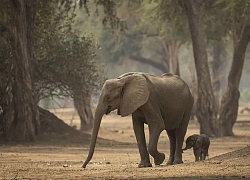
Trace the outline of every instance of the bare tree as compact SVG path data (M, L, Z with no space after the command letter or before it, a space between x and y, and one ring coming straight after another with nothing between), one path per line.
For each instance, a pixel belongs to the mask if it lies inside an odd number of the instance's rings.
M36 135L38 131L39 125L39 119L37 111L37 107L34 103L32 69L33 69L31 61L34 59L34 23L36 11L36 7L37 1L35 0L30 1L22 0L13 0L10 2L11 10L11 23L9 31L10 31L10 39L11 51L13 59L13 77L12 92L13 96L12 105L8 109L5 115L4 119L6 127L6 139L10 140L23 141L37 141Z
M207 55L205 44L204 37L202 33L202 26L200 18L201 18L201 7L204 1L202 0L179 0L180 5L182 6L185 11L188 22L192 40L193 47L193 51L195 63L198 84L198 95L196 111L197 118L200 124L200 133L205 134L212 136L216 135L219 124L217 117L217 112L214 95L213 93L210 75L208 64Z
M212 51L211 49L212 60L210 64L211 66L212 78L213 90L215 98L216 104L216 109L219 109L220 103L220 99L221 99L220 95L221 91L221 72L222 60L223 50L223 45L222 43L218 41L214 41L213 43L212 41Z
M93 127L93 121L94 119L92 111L91 102L91 96L89 92L83 88L79 89L73 89L73 93L74 105L77 111L80 118L81 124L81 128L79 128L83 131L87 131L92 129Z
M236 121L238 113L239 97L240 97L239 86L240 81L245 58L245 53L250 40L250 19L247 23L242 26L243 27L234 31L234 46L233 59L230 72L229 71L228 80L228 84L227 89L222 99L221 104L220 110L219 112L220 118L219 118L222 123L222 135L225 136L230 136L234 135L233 132L233 126Z

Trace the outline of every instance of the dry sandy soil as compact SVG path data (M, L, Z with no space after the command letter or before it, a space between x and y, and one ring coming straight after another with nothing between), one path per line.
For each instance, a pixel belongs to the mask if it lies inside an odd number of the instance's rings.
M53 134L49 134L50 139L43 138L37 143L27 143L23 144L7 143L1 143L0 148L0 179L149 179L185 179L250 179L250 114L246 113L239 116L238 121L234 127L235 137L215 138L211 139L211 145L209 151L209 158L202 162L194 162L194 157L191 150L187 150L183 155L184 164L168 166L164 164L160 166L154 166L151 168L137 168L140 159L132 128L131 117L121 118L112 114L104 117L99 134L100 139L98 139L95 154L85 170L80 168L88 153L88 147L90 135L81 133L70 134L67 132L59 135ZM72 110L63 109L63 111L57 110L56 112L57 116L69 124L79 126L78 120L70 121L72 114ZM164 152L168 158L169 150L169 144L167 135L164 131L159 140L159 151ZM186 137L195 133L199 133L199 124L192 120L189 125ZM145 127L146 135L148 131Z

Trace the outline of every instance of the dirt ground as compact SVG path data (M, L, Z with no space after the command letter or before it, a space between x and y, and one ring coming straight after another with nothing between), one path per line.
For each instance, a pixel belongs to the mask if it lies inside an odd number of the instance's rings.
M104 117L101 126L95 152L92 160L84 170L81 166L88 153L90 135L79 133L70 136L67 132L63 135L58 136L51 134L49 140L42 140L37 143L24 143L26 144L4 143L0 143L0 179L148 179L146 180L155 179L185 179L250 179L250 113L239 114L238 122L234 126L235 137L212 138L209 153L209 158L202 162L194 162L194 158L192 150L187 150L183 155L184 163L179 165L165 166L166 162L160 166L154 166L151 168L137 168L140 159L132 127L131 117L122 118L112 114ZM65 109L63 110L55 110L56 115L69 124L79 127L79 123L76 119L72 120L72 109ZM169 152L169 143L167 135L163 132L159 140L158 148L160 152L164 152L168 158ZM199 124L194 121L190 121L186 137L199 132ZM145 127L146 137L148 132L147 127Z

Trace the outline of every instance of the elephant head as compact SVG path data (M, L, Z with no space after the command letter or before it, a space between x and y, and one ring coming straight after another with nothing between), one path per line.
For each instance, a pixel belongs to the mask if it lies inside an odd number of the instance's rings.
M104 114L108 114L112 111L118 109L117 113L123 117L131 114L137 109L148 101L149 95L149 91L147 82L146 78L142 75L138 73L127 73L115 79L106 80L102 88L101 93L98 104L96 109L94 121L94 125L91 138L90 145L89 153L87 158L82 167L85 168L88 163L91 159L93 155L95 147L97 137L100 126L101 120Z
M186 146L183 150L182 148L183 151L191 148L194 147L197 140L199 136L198 134L194 134L194 135L189 136L186 141Z

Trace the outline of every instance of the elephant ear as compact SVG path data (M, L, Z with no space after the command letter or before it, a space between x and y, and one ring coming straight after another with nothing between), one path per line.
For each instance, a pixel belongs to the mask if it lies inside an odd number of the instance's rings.
M125 77L121 79L124 83L123 89L123 93L120 106L120 113L122 117L132 114L133 112L141 106L146 103L149 97L149 92L148 85L146 79L146 78L141 75L137 74L133 74Z

